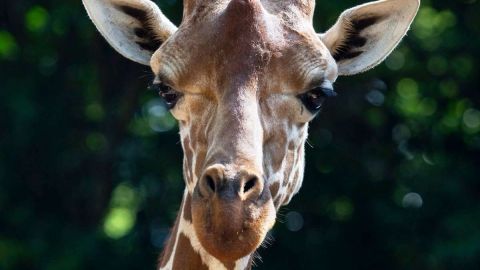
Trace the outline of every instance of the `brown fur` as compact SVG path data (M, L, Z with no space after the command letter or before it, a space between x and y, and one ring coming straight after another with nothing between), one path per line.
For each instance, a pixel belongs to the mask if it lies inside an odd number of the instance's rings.
M173 269L192 270L208 270L208 267L203 262L200 255L193 249L189 239L181 232L178 239L177 247L177 251L178 250L182 252L176 252L173 263Z
M277 182L276 182L271 185L270 184L270 189L271 195L274 199L276 197L279 190L280 184Z
M178 228L181 216L179 214L176 219L175 223L166 242L165 247L160 255L159 264L160 267L164 267L170 258L171 257L175 242L178 231Z

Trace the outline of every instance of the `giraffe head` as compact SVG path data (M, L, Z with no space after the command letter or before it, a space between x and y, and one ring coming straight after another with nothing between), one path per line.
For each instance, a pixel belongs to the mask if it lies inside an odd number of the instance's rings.
M395 48L408 29L418 9L419 0L384 0L361 5L345 11L327 32L318 35L313 28L312 22L315 0L185 0L184 5L184 18L178 29L163 15L155 4L147 0L83 0L84 4L98 29L114 48L129 59L150 66L155 76L153 87L157 89L179 123L181 140L185 156L183 166L185 182L188 190L184 210L187 221L193 223L194 233L205 251L222 261L234 261L249 254L259 246L275 222L277 208L288 203L302 185L304 162L304 144L307 137L308 124L320 110L324 101L335 95L333 85L338 76L360 73L377 65Z

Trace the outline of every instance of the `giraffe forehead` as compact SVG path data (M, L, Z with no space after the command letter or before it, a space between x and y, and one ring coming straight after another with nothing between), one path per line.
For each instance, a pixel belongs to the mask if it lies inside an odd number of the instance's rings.
M222 7L227 6L229 3L236 2L236 4L247 5L254 5L259 3L267 10L272 13L276 13L294 10L304 16L311 17L313 13L315 6L315 0L284 0L280 1L276 0L217 0L213 1L209 0L184 0L184 15L189 16L203 14L207 15L213 13L217 10L222 9Z
M225 7L218 3L215 8L204 8L191 14L192 19L186 19L175 34L153 55L151 65L156 76L183 92L200 93L209 92L213 94L233 88L237 91L239 85L249 84L249 88L260 88L268 90L273 87L265 87L274 80L294 82L300 78L287 78L283 75L295 76L297 71L316 68L325 69L325 51L308 18L296 9L274 1L244 0L232 0ZM300 71L304 73L309 71Z

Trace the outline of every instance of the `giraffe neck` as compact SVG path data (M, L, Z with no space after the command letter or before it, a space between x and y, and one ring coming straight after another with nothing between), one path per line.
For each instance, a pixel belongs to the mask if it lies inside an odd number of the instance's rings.
M191 197L188 192L188 189L185 189L180 211L177 216L175 224L172 229L171 234L164 248L160 261L159 270L195 269L202 270L243 270L251 268L251 263L252 255L249 255L234 262L226 263L220 261L204 250L194 232L191 213Z

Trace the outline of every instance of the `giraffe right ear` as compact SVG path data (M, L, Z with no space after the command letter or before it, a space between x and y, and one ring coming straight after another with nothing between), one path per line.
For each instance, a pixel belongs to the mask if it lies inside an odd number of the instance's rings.
M347 10L341 14L337 22L325 33L320 35L320 37L329 50L337 63L339 75L352 75L365 71L374 67L383 61L392 51L406 34L419 8L420 0L381 0L360 5Z
M150 59L152 55L161 45L165 41L178 29L167 17L165 17L156 4L148 0L82 0L89 16L99 31L113 48L127 58L136 62L146 65L150 65Z

